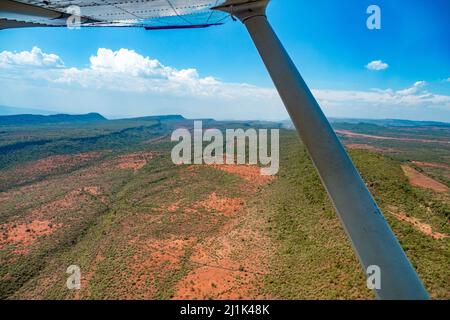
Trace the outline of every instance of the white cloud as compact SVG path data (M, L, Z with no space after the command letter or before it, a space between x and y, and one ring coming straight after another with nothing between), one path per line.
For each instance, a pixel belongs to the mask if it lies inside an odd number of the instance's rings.
M417 87L422 87L427 85L426 81L419 81L415 82L413 86L419 88Z
M6 51L0 52L0 67L16 66L47 67L62 67L64 64L59 55L43 53L41 49L37 47L33 47L31 51L14 52Z
M370 70L377 71L384 70L388 68L389 66L387 63L383 62L380 60L376 60L372 61L366 65L366 68Z
M220 118L255 118L278 119L288 117L275 88L265 88L243 83L226 82L212 76L203 76L194 68L178 69L163 64L158 60L143 56L132 50L122 49L117 51L101 48L90 59L90 64L85 68L66 67L57 55L44 53L37 47L28 52L14 53L6 51L0 52L0 104L23 105L38 107L34 102L41 101L40 107L67 112L99 111L107 114L136 115L177 112L190 116L208 116ZM312 91L328 115L362 117L368 114L379 117L399 117L413 109L418 114L436 114L435 110L450 115L450 96L435 94L426 90L427 82L419 80L407 88L397 90L391 89L349 90L317 89ZM398 113L390 114L391 109Z
M419 90L419 88L425 84L416 82L412 87L395 91L391 89L373 89L366 91L338 90L312 90L317 99L322 102L327 102L329 106L342 106L357 105L369 107L388 106L416 107L419 106L425 107L434 106L440 106L450 108L450 96L434 94L426 91Z
M411 87L404 89L396 91L397 94L401 96L406 96L411 95L417 93L420 88L425 86L428 84L424 81L417 81Z
M108 72L124 74L135 76L166 76L170 72L170 68L166 68L157 60L137 54L134 50L122 49L115 51L103 48L99 48L96 55L90 57L90 69L100 72Z
M90 57L90 66L86 68L67 68L59 70L42 72L41 76L47 78L48 81L61 84L78 85L82 87L116 91L137 92L145 92L155 94L163 94L175 96L202 98L210 98L235 99L239 97L258 98L272 98L277 95L273 90L261 88L247 84L227 83L210 76L206 77L201 77L196 69L192 68L184 69L178 69L164 65L158 60L143 56L132 50L122 49L115 51L109 49L99 48L96 55Z

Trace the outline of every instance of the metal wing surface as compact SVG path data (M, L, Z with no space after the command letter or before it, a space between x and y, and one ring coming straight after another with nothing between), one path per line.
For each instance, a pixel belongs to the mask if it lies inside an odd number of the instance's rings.
M0 0L0 29L22 27L44 26L65 27L69 19L76 17L80 27L139 27L151 29L201 28L224 23L230 17L226 13L210 9L222 5L225 0Z

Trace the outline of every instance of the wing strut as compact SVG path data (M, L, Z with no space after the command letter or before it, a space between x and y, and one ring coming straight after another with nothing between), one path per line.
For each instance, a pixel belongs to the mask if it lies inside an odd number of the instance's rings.
M243 22L251 36L294 124L307 149L357 255L365 273L369 266L379 266L381 273L381 289L375 289L377 297L381 299L429 299L427 292L358 172L309 89L269 23L265 13L269 0L257 0L239 4L234 0L229 0L222 5L213 9L227 12L235 16Z

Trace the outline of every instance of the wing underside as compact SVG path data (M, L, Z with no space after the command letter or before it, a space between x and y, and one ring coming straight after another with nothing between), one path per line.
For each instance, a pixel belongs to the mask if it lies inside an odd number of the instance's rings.
M199 28L222 24L230 17L222 12L211 10L211 8L223 4L225 0L0 0L0 29L10 28L39 26L66 27L69 19L82 27L140 27L149 29Z

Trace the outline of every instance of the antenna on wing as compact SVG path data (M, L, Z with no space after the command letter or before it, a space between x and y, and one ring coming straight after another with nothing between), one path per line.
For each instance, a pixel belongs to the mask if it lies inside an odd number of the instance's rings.
M232 4L230 7L230 16L233 21L236 22L237 20L234 15L234 7Z

